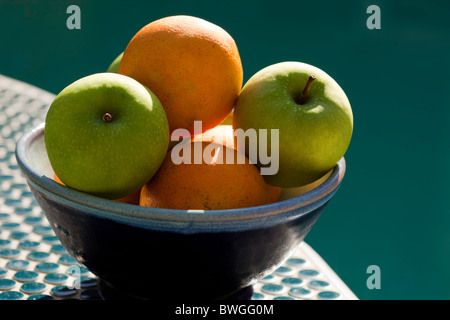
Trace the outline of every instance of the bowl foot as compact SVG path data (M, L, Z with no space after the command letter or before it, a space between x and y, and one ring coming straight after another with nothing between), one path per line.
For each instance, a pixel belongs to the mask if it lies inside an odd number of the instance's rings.
M114 287L108 283L100 279L98 281L98 292L104 300L157 300L167 296L157 294L144 297L129 294ZM251 300L254 292L253 286L247 286L225 297L220 298L217 300ZM187 299L193 298L188 294ZM207 295L204 296L207 297Z

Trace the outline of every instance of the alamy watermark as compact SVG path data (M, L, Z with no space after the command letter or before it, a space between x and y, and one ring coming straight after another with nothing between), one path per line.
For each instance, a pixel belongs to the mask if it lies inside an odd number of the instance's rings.
M367 278L366 284L367 288L371 290L376 289L381 289L381 270L379 266L377 265L371 265L367 267L366 273L371 275Z
M81 29L81 10L79 6L75 5L71 5L67 7L66 12L66 13L71 15L66 19L66 25L69 30L77 29Z
M81 279L80 281L81 273L81 267L76 265L72 266L71 266L67 269L67 273L71 275L76 278L72 286L68 285L67 287L70 289L74 289L78 290L81 289Z
M367 18L366 25L369 30L377 29L381 29L381 10L379 6L375 5L371 5L366 9L366 13L371 15Z
M186 129L177 129L172 132L171 141L182 141L173 147L171 151L171 158L174 164L191 164L193 159L193 164L200 164L204 163L209 164L213 163L226 164L232 164L236 161L237 164L243 164L249 161L253 164L259 163L263 165L260 169L261 175L273 175L277 173L279 169L279 129L270 129L270 144L268 141L268 129L249 129L245 131L242 129L233 130L232 136L223 136L218 134L212 142L202 150L202 146L200 143L194 144L194 155L190 154L192 149L190 143L191 139L190 132ZM202 121L194 121L194 135L202 134ZM236 153L234 149L224 147L224 144L235 144ZM223 138L228 139L232 139L232 141L223 141ZM213 150L215 150L214 156L212 156ZM270 153L268 149L269 144L270 146ZM220 148L223 152L218 152ZM218 157L220 153L223 157ZM246 143L248 140L248 148Z

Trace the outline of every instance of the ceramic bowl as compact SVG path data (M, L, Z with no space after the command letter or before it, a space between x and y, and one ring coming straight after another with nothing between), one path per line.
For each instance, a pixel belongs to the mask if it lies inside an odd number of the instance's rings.
M220 299L245 299L251 297L252 284L262 277L271 273L290 256L307 234L340 185L345 172L345 159L341 159L327 179L316 188L300 196L268 205L238 209L201 211L197 210L174 210L144 207L99 198L64 186L52 180L53 172L47 156L44 141L44 123L26 132L17 143L16 160L35 198L48 219L56 235L62 244L73 257L98 277L100 294L105 298L153 299L170 297Z

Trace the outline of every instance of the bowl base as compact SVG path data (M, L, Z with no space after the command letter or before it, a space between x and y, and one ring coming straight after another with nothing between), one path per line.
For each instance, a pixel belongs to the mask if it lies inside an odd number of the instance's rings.
M115 288L112 285L100 279L98 281L98 292L103 299L106 300L155 300L162 299L165 297L157 294L144 297L132 295ZM251 300L254 292L253 286L248 286L243 288L232 294L222 298L217 300ZM189 296L189 293L186 294L188 295L187 299L193 298Z

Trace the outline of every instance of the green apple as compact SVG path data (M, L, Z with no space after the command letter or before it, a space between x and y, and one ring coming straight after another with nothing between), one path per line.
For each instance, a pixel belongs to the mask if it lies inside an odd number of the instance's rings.
M279 167L277 173L270 175L264 175L266 182L275 186L287 188L304 186L319 179L332 169L345 153L349 145L353 129L353 117L351 108L348 98L337 82L321 69L308 64L297 62L282 62L264 68L251 77L244 86L234 108L233 125L234 130L240 128L245 131L252 129L256 130L258 141L260 137L260 129L267 129L268 152L278 150ZM279 140L276 146L271 144L272 137L270 134L272 129L278 129ZM257 165L261 167L267 166L262 163L258 152ZM249 149L247 144L246 149L247 154Z
M119 66L123 56L123 51L122 53L118 55L115 59L110 65L107 70L107 72L114 73L118 73Z
M82 78L69 85L58 94L51 105L46 116L44 136L48 157L56 175L66 186L88 193L110 199L121 198L136 191L152 178L159 168L167 153L170 136L168 122L165 112L158 98L148 89L135 80L126 76L113 73L99 73Z

